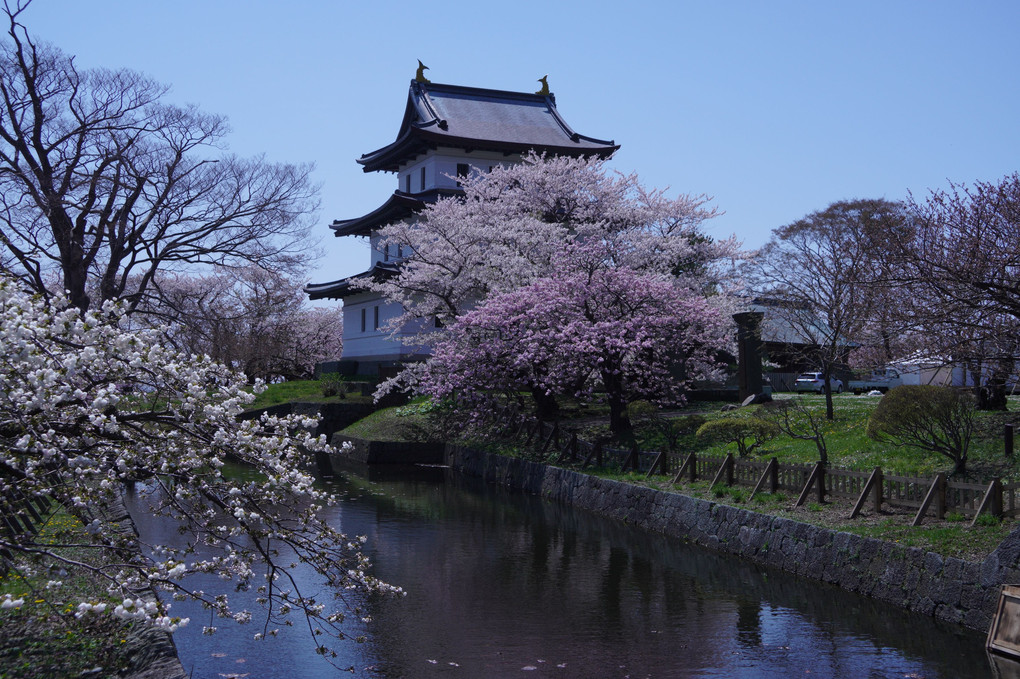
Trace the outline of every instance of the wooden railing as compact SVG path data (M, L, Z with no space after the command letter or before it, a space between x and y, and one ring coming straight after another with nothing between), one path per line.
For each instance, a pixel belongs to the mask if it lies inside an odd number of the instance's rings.
M776 457L770 460L737 458L732 455L720 456L699 455L693 452L674 460L665 452L618 448L579 439L576 430L563 430L558 423L549 423L521 417L512 409L496 412L497 429L502 435L522 439L542 456L554 455L555 463L577 463L582 468L593 466L645 473L648 478L657 473L670 477L673 484L708 481L714 486L719 484L747 486L753 489L749 499L759 492L787 491L798 494L798 507L814 495L819 501L832 497L856 499L850 518L856 518L867 504L876 512L886 505L917 510L913 525L918 525L928 513L942 519L951 512L972 518L972 526L983 513L1003 517L1020 516L1020 483L1004 484L997 478L987 485L947 480L943 473L931 478L921 478L887 475L879 468L869 472L834 469L817 464L780 463Z
M45 522L50 509L51 502L46 498L26 496L15 490L9 492L6 497L0 499L0 533L13 544L22 535L36 533ZM14 556L10 550L4 547L0 547L0 574L5 574Z

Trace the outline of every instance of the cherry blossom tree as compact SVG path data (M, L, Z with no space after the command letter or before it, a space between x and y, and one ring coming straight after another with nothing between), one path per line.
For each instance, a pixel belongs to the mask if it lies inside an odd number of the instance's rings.
M909 288L914 315L924 330L923 336L932 342L932 353L965 360L973 373L980 408L1006 408L1006 380L1015 372L1018 353L1015 339L1020 321L1020 196L1020 174L1014 173L994 182L977 182L971 186L951 184L949 189L932 191L924 200L908 199L907 206L911 219L912 231L896 241L899 267L889 275L891 283Z
M635 176L609 173L602 158L547 158L531 154L515 165L494 167L492 171L461 178L463 196L443 199L426 207L415 219L390 225L381 230L382 245L398 244L409 254L396 277L365 283L403 306L406 315L397 322L437 318L446 324L489 296L523 287L546 275L572 242L603 242L611 245L612 266L625 266L637 270L672 274L682 283L700 291L718 281L725 270L720 266L738 251L735 240L716 241L703 234L702 223L716 214L705 196L667 197L664 191L645 189Z
M485 418L497 397L525 390L534 395L541 414L549 415L548 405L552 397L567 395L591 402L601 392L610 407L610 428L616 435L630 428L626 406L635 397L680 402L686 386L713 373L715 353L725 347L727 324L701 293L680 285L667 274L604 265L614 257L603 244L567 244L548 275L518 289L492 295L475 309L460 316L436 346L432 358L419 375L419 389L437 399L454 399L460 409L476 422Z
M223 271L211 276L160 276L153 282L157 294L147 298L137 309L145 315L170 324L168 335L178 349L197 354L207 354L215 360L243 371L250 381L280 379L312 379L316 363L339 358L342 348L342 309L308 308L301 284L285 274L254 267Z
M243 159L223 152L223 140L228 130L225 118L163 101L169 88L130 70L79 69L72 56L32 39L20 21L29 1L13 0L2 5L9 23L0 57L0 266L46 296L65 292L73 304L84 311L111 299L125 299L129 307L138 303L158 271L192 269L197 265L241 265L256 263L268 269L289 266L307 256L309 215L317 206L317 188L310 180L311 167L271 163L262 158Z
M50 544L30 530L12 530L9 524L0 533L0 551L18 570L34 563L74 573L86 571L108 583L108 595L75 602L74 612L52 606L55 615L111 615L148 622L171 632L185 622L175 617L168 602L146 602L135 593L146 586L204 601L216 615L243 623L259 617L254 612L232 608L229 596L189 590L180 579L191 573L213 573L240 590L251 588L268 608L263 620L279 621L290 610L306 616L311 634L338 632L347 608L303 589L295 575L296 562L317 571L332 590L396 591L369 575L359 540L342 534L320 518L320 510L335 499L314 486L312 476L301 470L309 452L329 449L324 440L308 434L315 421L297 417L269 417L241 422L235 417L252 398L242 376L205 357L176 352L156 331L131 330L122 310L109 303L86 314L67 302L27 295L14 280L0 276L0 515L16 516L30 499L74 515L88 528L84 546L95 558L70 558L62 545ZM135 483L136 491L149 498L150 510L177 521L183 532L184 546L140 545L136 535L115 530L112 512L125 483ZM8 609L67 601L58 581L24 599L5 595L0 605ZM232 480L223 470L228 457L250 466L263 481ZM329 634L314 637L321 652L327 653Z

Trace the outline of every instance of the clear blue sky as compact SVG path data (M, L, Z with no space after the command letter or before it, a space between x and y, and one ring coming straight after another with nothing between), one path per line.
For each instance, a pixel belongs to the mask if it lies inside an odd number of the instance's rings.
M358 239L334 239L327 225L334 219L359 216L381 204L397 185L393 174L364 174L354 158L394 140L418 57L424 61L434 82L533 92L545 73L563 116L578 132L623 144L611 165L622 172L637 172L647 185L710 195L725 214L707 225L714 236L737 235L750 248L764 243L771 230L837 200L858 197L898 199L955 181L994 180L1020 169L1020 88L1015 77L1020 60L1020 1L750 2L408 2L242 1L35 0L23 17L33 35L78 56L80 66L131 67L173 86L173 98L230 117L230 149L244 155L263 153L275 161L314 162L323 193L318 232L328 253L307 275L319 283L366 269L368 246Z

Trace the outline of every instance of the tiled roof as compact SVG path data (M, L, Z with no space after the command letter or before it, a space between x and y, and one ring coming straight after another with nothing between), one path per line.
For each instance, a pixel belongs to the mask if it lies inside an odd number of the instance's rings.
M406 218L419 211L427 203L433 203L441 197L456 195L462 193L455 189L433 189L421 193L413 194L400 191L395 191L382 205L371 212L360 217L344 220L335 220L330 226L334 231L336 237L349 236L369 236L371 231Z
M399 271L397 263L392 262L377 262L370 270L342 279L326 283L316 284L309 283L304 289L310 300L327 299L341 299L360 292L364 292L363 288L354 284L357 281L372 278L378 279L394 275Z
M573 131L558 113L554 96L419 82L412 79L405 114L395 141L384 147L363 155L358 161L366 171L397 171L400 165L426 150L440 146L519 153L531 150L541 153L572 156L593 155L607 157L620 147L613 142L581 135Z

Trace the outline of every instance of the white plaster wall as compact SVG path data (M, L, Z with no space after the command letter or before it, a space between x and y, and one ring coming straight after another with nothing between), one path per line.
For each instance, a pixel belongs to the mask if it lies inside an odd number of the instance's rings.
M381 239L377 231L373 231L369 237L370 247L370 266L374 266L377 262L393 262L405 257L410 253L409 248L401 247L399 254L395 245L391 244L389 247L388 257L381 247Z
M458 149L441 147L436 152L419 157L399 170L398 175L398 190L406 191L406 177L411 176L411 193L421 192L420 170L425 167L425 190L436 188L456 188L457 163L467 163L473 168L486 173L490 166L520 162L520 155L505 156L499 152L482 151L468 152Z
M345 298L344 303L343 359L357 359L407 356L427 352L430 348L418 342L408 344L400 340L416 336L421 324L403 328L393 337L387 326L389 322L401 315L401 305L385 301L380 295L370 292L365 292ZM379 307L379 328L374 327L374 310ZM361 312L364 308L366 322L364 332L361 323Z

